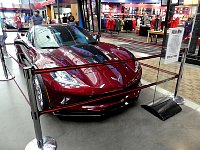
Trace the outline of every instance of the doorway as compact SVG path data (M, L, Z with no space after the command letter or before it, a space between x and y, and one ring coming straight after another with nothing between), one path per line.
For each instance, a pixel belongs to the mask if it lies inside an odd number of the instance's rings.
M89 31L94 32L100 32L100 8L101 0L79 0L79 7L81 11L79 11L83 14L81 14L83 22L83 27Z

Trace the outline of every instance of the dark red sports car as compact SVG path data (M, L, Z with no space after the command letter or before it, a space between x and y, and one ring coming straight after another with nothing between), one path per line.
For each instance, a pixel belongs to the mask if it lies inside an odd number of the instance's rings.
M91 34L90 34L85 30L77 26L69 25L42 25L33 27L25 34L18 34L18 35L14 43L17 50L17 55L19 62L25 65L33 64L38 68L52 68L60 66L65 66L101 63L120 60L133 59L133 61L125 63L99 66L94 67L53 72L37 75L35 79L36 95L40 109L44 110L75 103L110 95L136 88L136 87L140 86L140 82L142 71L140 64L135 59L134 55L130 52L121 47L106 43L96 41ZM101 115L108 111L115 110L131 103L138 99L140 91L137 91L130 94L125 94L111 98L106 98L102 100L85 105L73 107L67 110L56 113L82 115Z

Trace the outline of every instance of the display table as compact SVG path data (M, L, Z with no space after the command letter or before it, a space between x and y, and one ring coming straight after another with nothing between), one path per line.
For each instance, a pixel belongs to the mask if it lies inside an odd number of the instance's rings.
M156 40L156 44L157 42L157 36L160 35L164 36L164 31L158 31L148 30L147 41L148 44L149 42L149 37L150 39L152 35L154 35Z
M141 36L147 36L148 34L148 30L150 30L150 27L149 26L145 26L141 25L140 27L139 34Z

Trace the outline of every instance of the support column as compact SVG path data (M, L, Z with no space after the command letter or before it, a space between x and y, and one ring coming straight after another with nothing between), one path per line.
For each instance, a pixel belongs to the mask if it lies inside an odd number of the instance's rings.
M198 39L200 36L200 4L198 4L197 12L196 17L196 19L194 23L194 27L191 38L190 42L189 53L190 53L194 54L196 50Z

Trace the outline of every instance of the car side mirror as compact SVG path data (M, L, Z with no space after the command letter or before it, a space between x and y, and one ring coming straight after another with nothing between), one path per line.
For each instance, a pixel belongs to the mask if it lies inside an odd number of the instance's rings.
M100 33L96 33L98 34L92 34L93 38L97 41L100 41L100 37L101 37Z
M97 34L93 35L93 37L96 41L97 39L97 35L95 35Z

